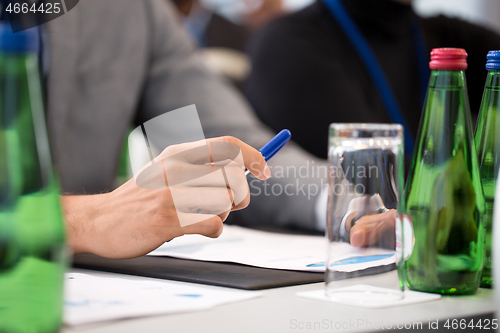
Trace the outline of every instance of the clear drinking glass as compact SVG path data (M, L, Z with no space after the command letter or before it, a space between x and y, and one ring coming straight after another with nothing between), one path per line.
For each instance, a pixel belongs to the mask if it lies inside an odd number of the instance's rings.
M326 265L326 294L333 301L349 304L374 305L395 301L403 298L404 279L403 241L403 228L397 211L402 211L400 206L402 195L404 168L403 127L397 124L331 124L329 135L329 192L327 218L328 255Z

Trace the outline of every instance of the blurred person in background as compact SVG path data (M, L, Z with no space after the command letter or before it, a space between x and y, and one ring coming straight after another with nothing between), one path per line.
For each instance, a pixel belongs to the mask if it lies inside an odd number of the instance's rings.
M234 23L213 11L202 4L197 0L166 0L174 2L182 17L183 23L187 31L196 41L200 47L221 47L244 52L246 44L250 31L246 26Z
M239 4L242 8L240 12L239 22L236 23L217 13L217 2L193 0L166 0L174 3L178 9L184 26L189 34L194 38L202 49L202 55L206 65L213 72L229 79L241 90L242 83L247 77L250 71L250 62L246 52L247 41L253 31L274 18L282 14L284 10L282 0L243 0L235 1L234 6Z
M285 13L283 2L283 0L243 0L250 8L254 7L258 7L248 13L245 16L246 25L253 30L257 30L270 21L275 18L280 16Z
M273 21L256 34L250 44L250 51L252 70L246 85L246 93L258 116L274 130L285 127L292 131L296 143L318 158L326 158L328 127L333 122L354 122L389 123L393 122L366 66L350 39L325 3L330 0L318 0L311 5L300 11ZM428 18L419 18L413 11L410 0L338 0L370 47L386 78L407 125L406 131L415 139L429 76L428 71L429 54L431 49L439 47L453 47L464 48L468 53L469 68L466 72L472 113L478 114L484 83L485 74L484 65L486 55L489 50L500 48L500 35L487 29L464 21L443 16Z

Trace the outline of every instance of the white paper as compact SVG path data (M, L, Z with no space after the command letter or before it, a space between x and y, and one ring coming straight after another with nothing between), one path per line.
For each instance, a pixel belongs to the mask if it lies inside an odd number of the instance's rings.
M237 291L226 289L212 289L183 284L147 279L141 281L118 278L97 277L85 274L75 273L66 273L65 281L64 324L73 326L96 322L136 317L197 311L211 308L218 305L251 299L262 295L255 292Z
M266 268L321 272L325 271L324 261L327 255L327 241L324 236L293 235L267 232L254 230L237 226L225 225L222 235L217 240L198 235L186 235L168 242L149 254L155 256L169 256L187 259L208 261L231 262ZM350 272L370 267L387 265L395 262L394 251L374 248L355 248L348 244L339 242L334 244L336 259L334 266L337 271Z
M316 290L304 292L299 292L295 295L299 297L341 304L367 308L386 308L420 303L437 300L441 298L441 295L407 290L404 293L404 298L395 300L386 300L380 303L372 302L360 302L355 304L350 302L345 302L337 299L333 299L326 296L325 289L319 289L321 290ZM365 290L374 292L383 290L384 289L367 285L356 285L354 286L343 288L347 290L351 289L356 290Z

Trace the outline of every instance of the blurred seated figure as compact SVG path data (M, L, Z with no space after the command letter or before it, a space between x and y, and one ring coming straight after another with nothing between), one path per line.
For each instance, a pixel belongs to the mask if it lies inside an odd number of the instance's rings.
M255 6L256 1L250 0L241 1L243 5L251 9L244 16L243 20L246 24L236 24L217 13L206 4L196 0L172 0L182 15L185 28L196 41L201 48L205 63L210 70L229 79L237 86L241 88L241 84L247 77L250 71L250 62L245 52L248 39L253 29L256 29L282 12L282 0L265 0Z
M245 15L244 19L248 27L252 30L257 30L259 29L273 19L285 13L284 8L283 0L243 0L249 7L258 7Z
M249 46L252 70L245 88L246 94L261 120L275 130L285 127L293 132L295 142L317 157L326 158L328 127L333 122L393 123L388 110L367 67L351 41L327 5L331 0L317 0L314 4L296 13L279 18L269 24L254 36ZM443 47L461 47L468 52L469 69L466 73L472 113L478 113L485 77L484 62L488 50L500 48L500 36L492 31L461 20L441 16L429 18L419 18L413 11L410 0L335 0L340 2L371 49L385 77L407 125L406 129L412 137L416 138L425 93L429 76L428 71L429 54L432 48Z
M183 17L184 25L186 29L197 42L200 47L219 47L231 49L244 52L250 31L247 27L233 23L210 9L204 6L197 0L172 0L179 10Z

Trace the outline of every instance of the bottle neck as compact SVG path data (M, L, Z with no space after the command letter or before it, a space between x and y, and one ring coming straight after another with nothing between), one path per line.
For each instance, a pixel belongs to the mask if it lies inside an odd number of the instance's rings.
M479 151L482 152L488 145L496 142L500 142L495 139L489 142L488 136L496 137L497 129L500 122L500 118L497 119L496 115L500 110L500 71L494 70L489 70L487 75L486 82L481 104L476 131L476 144Z
M36 102L43 100L41 92L34 88L33 83L37 86L42 85L39 78L38 59L36 53L12 52L0 52L0 85L3 89L0 92L0 130L13 126L20 117L21 114L31 118L31 113L40 111L38 109L34 110L31 99L37 98Z
M494 70L489 70L488 72L486 81L485 88L490 89L500 89L500 71Z
M22 72L27 70L29 71L34 70L38 70L38 56L36 53L22 52L17 53L5 52L0 52L0 69L4 75L8 73Z
M430 77L429 88L446 89L457 89L466 88L465 70L452 70L432 69Z

